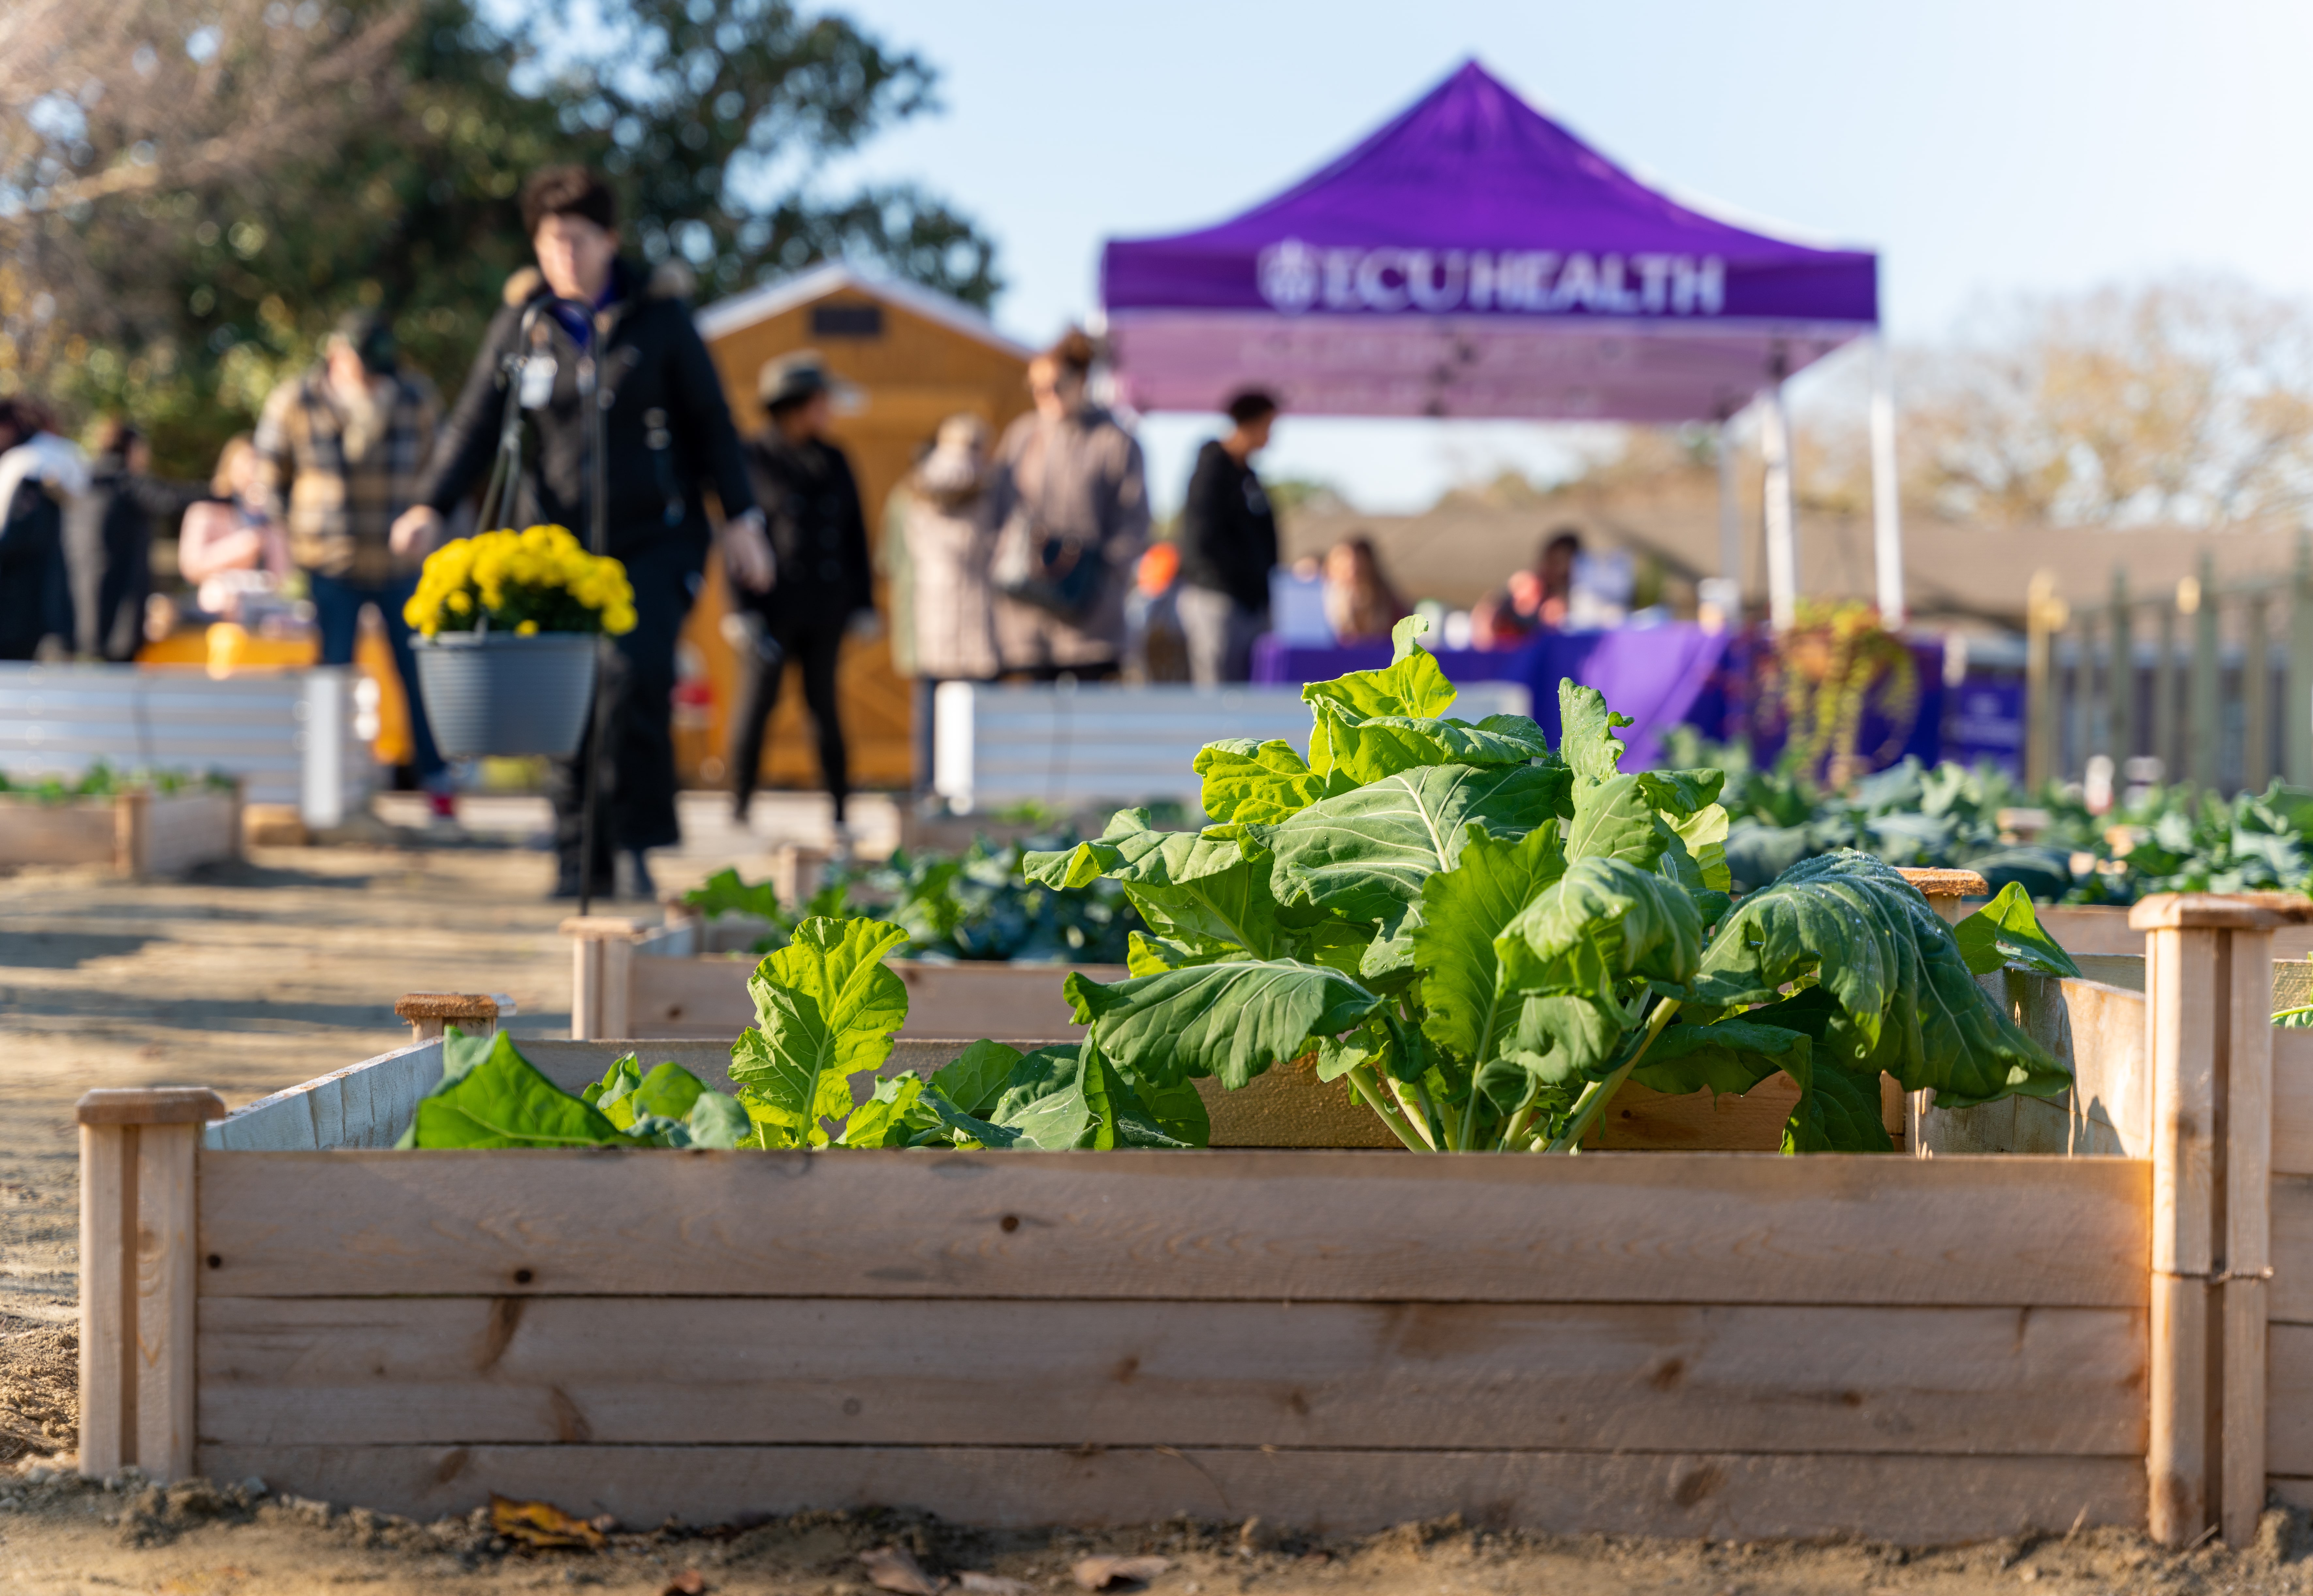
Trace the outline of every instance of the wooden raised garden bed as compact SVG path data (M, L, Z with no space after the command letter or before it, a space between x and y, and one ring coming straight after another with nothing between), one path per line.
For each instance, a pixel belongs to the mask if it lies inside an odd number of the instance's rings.
M193 1089L92 1093L83 1101L83 1470L263 1477L277 1488L420 1516L471 1508L494 1489L635 1522L901 1504L979 1523L1145 1522L1175 1513L1353 1530L1449 1513L1539 1530L1949 1540L2098 1523L2146 1526L2166 1541L2250 1538L2267 1491L2313 1503L2313 1037L2267 1024L2273 908L2244 899L2165 899L2139 907L2152 974L2143 995L2092 982L2027 982L2018 1000L2080 1072L2063 1155L1810 1156L1666 1153L1562 1158L1225 1148L1178 1153L391 1152L440 1066L440 1041L419 1041L238 1110ZM566 1088L596 1077L624 1042L524 1040L530 1058ZM640 1043L706 1075L722 1061L721 1041ZM931 1068L954 1045L901 1041L891 1067Z
M0 864L107 864L121 873L138 878L171 875L238 856L241 833L239 790L202 787L171 794L139 787L102 796L53 799L17 794L0 794Z

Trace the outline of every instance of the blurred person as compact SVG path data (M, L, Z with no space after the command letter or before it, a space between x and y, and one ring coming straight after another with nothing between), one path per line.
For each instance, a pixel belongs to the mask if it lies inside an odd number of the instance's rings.
M1337 643L1342 645L1388 639L1395 624L1412 611L1385 574L1371 538L1360 534L1332 546L1324 562L1325 610Z
M734 819L743 828L760 778L764 740L789 660L800 667L805 704L814 725L821 776L831 800L834 838L839 851L848 850L849 760L841 723L837 668L846 636L879 635L860 493L847 455L828 435L833 417L833 386L816 353L806 350L767 363L759 375L759 390L769 425L743 446L755 495L768 517L779 579L768 591L738 595L746 609L750 648L730 731L728 761Z
M546 308L543 351L551 354L550 385L527 414L534 438L525 452L512 524L559 523L593 547L586 479L589 426L579 399L576 368L581 348L598 351L605 441L607 552L625 564L638 621L610 651L596 691L607 698L608 737L595 749L593 716L579 757L555 764L549 789L556 814L557 898L579 896L585 760L594 758L603 816L584 877L606 892L614 880L614 848L631 854L637 894L655 897L645 853L680 842L672 723L678 634L701 584L709 544L718 545L735 592L769 587L774 566L742 451L716 370L690 317L689 271L673 260L651 270L620 255L616 198L602 177L581 165L558 165L534 171L521 191L521 221L539 263L513 276L427 470L418 502L392 527L396 552L422 555L439 539L449 512L486 483L498 444L509 356L520 353L524 311L549 296L595 308L590 317L567 304ZM705 507L712 492L725 518L716 532Z
M423 468L435 443L439 415L438 398L424 376L400 369L390 324L375 311L356 309L339 318L316 365L278 385L266 401L254 437L256 499L265 519L285 530L292 559L305 579L320 640L319 663L329 668L353 664L363 609L374 606L380 614L409 708L413 775L438 822L455 818L449 773L435 746L418 683L404 609L416 589L421 555L394 539L395 522L422 500Z
M163 482L149 476L150 443L127 418L115 416L101 424L87 492L66 507L64 526L64 549L75 619L75 650L80 655L118 663L131 661L141 645L145 609L151 592L151 554L154 519L174 520L206 493L199 486Z
M919 786L929 785L933 706L938 684L949 680L988 681L998 673L989 572L995 534L990 492L989 432L976 415L960 414L943 422L931 448L907 479L901 531L910 588L909 656L916 680L914 702Z
M284 529L267 513L259 484L260 465L251 434L240 434L228 440L222 450L206 498L189 506L180 531L178 565L182 578L195 585L197 607L201 613L230 620L237 619L241 597L245 593L277 592L295 568Z
M1097 679L1116 675L1125 637L1124 611L1134 564L1146 546L1150 522L1140 446L1109 411L1091 401L1086 389L1096 350L1086 333L1073 328L1027 369L1035 408L1008 427L997 452L992 507L998 530L993 568L998 652L1003 669L1050 681L1062 675Z
M1182 551L1175 541L1151 542L1136 565L1133 587L1126 604L1127 638L1121 674L1130 683L1183 682L1191 680L1188 648L1181 627L1177 605Z
M88 491L88 462L76 444L57 434L54 417L36 400L17 397L0 399L0 660L23 661L69 653L75 630L70 581L64 548L65 505Z
M1576 566L1583 547L1579 533L1572 528L1562 528L1552 534L1541 545L1534 568L1513 573L1503 588L1483 599L1472 611L1473 645L1483 651L1517 648L1538 630L1563 628L1574 592Z
M1276 399L1257 389L1235 394L1226 407L1233 430L1221 439L1208 441L1199 451L1183 506L1181 525L1181 583L1175 602L1188 645L1192 680L1201 687L1250 680L1253 641L1268 627L1271 574L1278 564L1278 536L1274 513L1251 460L1269 442L1278 410Z

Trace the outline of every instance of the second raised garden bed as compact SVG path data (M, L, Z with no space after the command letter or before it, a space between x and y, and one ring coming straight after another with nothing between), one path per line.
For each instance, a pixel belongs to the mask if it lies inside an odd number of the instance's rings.
M0 864L104 864L125 875L140 878L172 875L238 856L241 833L240 789L196 785L174 793L137 786L97 795L48 795L19 792L0 793Z

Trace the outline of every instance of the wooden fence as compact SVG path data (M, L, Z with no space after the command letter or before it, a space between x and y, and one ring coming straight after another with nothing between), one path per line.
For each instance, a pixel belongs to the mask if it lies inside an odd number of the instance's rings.
M2123 571L2115 570L2108 597L2061 594L2051 573L2035 579L2027 604L2026 772L2028 783L2081 776L2090 759L2104 755L2124 770L2129 759L2158 759L2162 778L2221 791L2261 790L2276 775L2297 785L2313 785L2313 548L2301 539L2295 568L2288 574L2220 588L2205 552L2197 576L2183 581L2173 593L2134 595Z

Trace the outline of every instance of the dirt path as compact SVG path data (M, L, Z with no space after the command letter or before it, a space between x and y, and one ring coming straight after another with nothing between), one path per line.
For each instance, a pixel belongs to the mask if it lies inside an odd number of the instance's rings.
M424 1525L316 1503L258 1499L202 1485L118 1489L60 1481L0 1488L0 1577L15 1589L60 1593L128 1589L194 1596L285 1596L347 1584L410 1596L585 1587L635 1596L694 1596L699 1592L864 1596L871 1590L859 1554L898 1548L948 1590L999 1596L1084 1590L1076 1569L1092 1556L1157 1557L1166 1563L1146 1587L1164 1596L1261 1592L1267 1596L1601 1596L1626 1592L1688 1596L1933 1596L2024 1587L2081 1592L2295 1592L2307 1590L2304 1565L2290 1561L2289 1521L2271 1514L2266 1546L2241 1556L2210 1548L2182 1557L2156 1557L2133 1536L2107 1532L1920 1553L1859 1544L1803 1547L1586 1539L1550 1541L1473 1531L1457 1523L1411 1525L1358 1540L1277 1538L1253 1526L1164 1523L1115 1532L974 1532L903 1513L808 1514L743 1527L611 1533L602 1551L525 1552L492 1534L484 1513Z
M556 927L568 908L543 900L549 861L520 847L428 846L407 838L397 846L274 851L193 881L133 886L92 872L32 870L0 878L0 1090L11 1133L0 1145L0 1591L264 1596L354 1584L395 1594L598 1587L607 1592L866 1592L860 1551L906 1544L937 1574L972 1573L1021 1582L1016 1592L1079 1589L1069 1571L1089 1553L1156 1554L1172 1561L1152 1587L1165 1596L1243 1592L1428 1596L1434 1592L1680 1593L1957 1592L2042 1584L2078 1592L2313 1592L2313 1565L2300 1560L2301 1524L2274 1513L2259 1551L2157 1555L2133 1536L2102 1533L1913 1555L1869 1546L1747 1547L1687 1542L1535 1541L1433 1525L1350 1542L1280 1538L1236 1526L1161 1525L1110 1534L974 1534L903 1515L811 1515L744 1529L618 1533L603 1552L523 1553L468 1520L422 1527L359 1511L180 1486L166 1494L36 1478L75 1446L75 1098L92 1085L206 1083L237 1103L388 1048L405 1036L390 1008L403 991L489 989L514 996L516 1033L567 1033L570 960ZM701 827L691 851L660 862L660 887L674 890L726 862L761 873L767 839ZM1004 1584L949 1585L1004 1596Z

